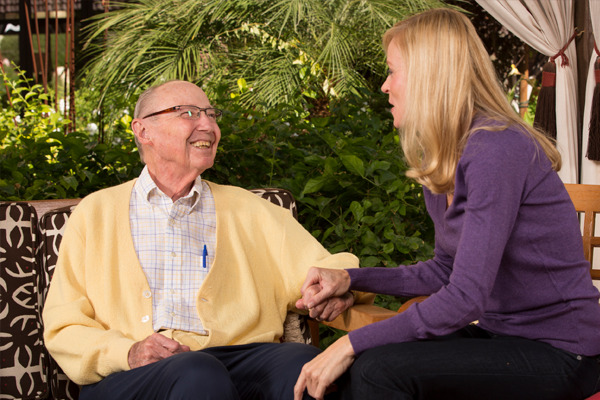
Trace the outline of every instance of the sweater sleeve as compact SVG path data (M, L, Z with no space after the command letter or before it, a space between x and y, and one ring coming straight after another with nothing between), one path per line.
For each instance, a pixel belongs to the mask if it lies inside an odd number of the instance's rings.
M518 132L510 131L498 132L482 131L476 133L470 138L457 167L456 175L455 202L463 203L464 218L448 283L421 303L411 306L407 311L387 320L370 325L350 333L350 339L357 355L370 348L387 344L419 340L448 334L478 319L483 313L492 290L505 247L517 217L528 171L536 151L533 140ZM412 290L406 286L414 284L415 280L398 283L406 294ZM405 272L396 272L398 279L404 279ZM432 269L437 263L423 263Z
M134 340L126 337L120 331L107 329L105 325L95 319L94 305L88 299L85 280L86 268L85 241L76 229L78 216L76 211L68 222L59 252L58 262L43 312L45 345L69 378L79 385L85 385L95 383L112 373L130 369L127 360L130 347L134 344Z

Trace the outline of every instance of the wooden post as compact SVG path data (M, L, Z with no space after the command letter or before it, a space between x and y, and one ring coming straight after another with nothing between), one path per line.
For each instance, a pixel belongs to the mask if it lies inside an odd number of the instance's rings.
M29 48L31 52L31 57L33 65L34 74L34 78L36 83L38 82L38 75L37 71L36 58L34 52L33 46L33 42L31 28L29 12L30 5L29 1L24 1L25 5L24 9L27 28Z
M54 73L56 78L55 83L55 111L58 112L59 108L59 87L58 64L58 35L59 31L58 20L58 0L54 0L55 16L55 27L54 31L55 37L55 55L54 59L55 63Z
M44 69L45 73L44 78L44 85L45 93L48 93L47 87L48 85L49 67L48 63L49 49L49 18L48 11L49 13L48 2L50 0L44 0L45 12L45 46ZM45 104L47 104L47 100L44 100Z
M28 13L28 9L30 6L29 0L19 0L19 23L21 28L19 34L19 48L20 66L26 73L26 77L34 77L34 68L32 52L32 44L30 38L31 38L29 26Z
M583 32L575 40L577 59L577 86L578 112L577 116L578 120L578 127L577 132L578 136L579 162L578 168L581 172L582 161L585 156L587 149L581 149L582 144L583 130L588 128L583 126L583 118L585 102L585 96L587 77L590 60L594 52L593 47L594 39L591 21L588 1L574 1L574 23L579 32ZM581 173L578 173L579 179L581 179Z
M37 4L36 0L33 0L34 10L34 19L36 32L38 52L38 55L40 63L40 68L42 76L42 82L44 87L46 87L46 77L43 60L42 56L40 40L39 35L39 23L37 11ZM36 61L37 63L37 59L36 57Z
M70 72L70 94L69 98L70 102L69 113L69 118L72 122L71 123L71 132L75 132L76 128L76 124L75 117L76 119L75 106L75 42L75 0L68 0L71 4L71 18L70 22L71 28L71 37Z
M70 116L67 111L68 107L68 87L70 80L69 74L70 72L69 62L70 58L70 45L69 47L71 30L70 23L70 8L71 1L67 0L67 5L65 25L65 48L64 83L63 87L64 115ZM70 125L69 125L65 134L69 133Z
M521 118L524 118L528 108L529 103L528 98L528 84L527 79L529 79L529 46L524 42L524 70L522 78L520 82L519 101L519 110Z

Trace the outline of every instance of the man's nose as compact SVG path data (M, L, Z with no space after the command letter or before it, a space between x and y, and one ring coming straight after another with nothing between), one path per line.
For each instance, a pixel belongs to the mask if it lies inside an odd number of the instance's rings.
M196 126L199 127L208 128L213 129L213 124L216 124L216 121L208 116L205 110L204 111L200 111L200 115L198 119L196 121Z

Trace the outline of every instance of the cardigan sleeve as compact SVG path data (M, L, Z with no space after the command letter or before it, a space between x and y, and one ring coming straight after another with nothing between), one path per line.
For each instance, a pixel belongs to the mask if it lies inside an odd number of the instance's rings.
M280 250L280 260L279 265L283 277L288 300L288 310L303 313L307 311L295 309L295 303L301 296L300 289L310 268L314 267L338 269L358 269L359 261L357 257L350 253L343 253L331 254L300 224L285 211L283 220ZM355 301L359 303L371 303L376 295L369 293L360 293L355 296Z
M455 197L455 201L464 202L464 219L448 283L421 303L411 306L407 311L387 320L372 324L350 333L350 339L357 354L370 348L386 344L420 340L448 334L478 319L484 312L495 281L505 247L517 217L526 179L536 152L533 140L521 133L512 131L496 132L480 131L471 136L458 165L456 173L457 191L459 185L464 185L465 199ZM415 281L404 283L399 280L398 285L405 288L404 292L408 292L406 286ZM400 279L404 278L403 272L396 272ZM411 268L400 267L406 271Z
M43 312L45 344L52 356L62 368L68 377L80 386L95 383L112 373L130 369L127 358L129 350L135 341L124 336L122 332L109 328L95 319L94 305L88 300L86 285L86 268L85 241L76 229L79 217L77 209L68 222L59 252L58 262Z

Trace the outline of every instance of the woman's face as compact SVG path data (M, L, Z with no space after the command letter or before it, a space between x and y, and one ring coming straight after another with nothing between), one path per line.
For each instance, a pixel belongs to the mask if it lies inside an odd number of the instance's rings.
M405 65L402 59L397 45L392 42L389 44L387 54L387 62L389 69L388 77L380 89L389 95L389 103L393 106L391 110L394 120L394 126L399 129L403 124L406 95L406 82L407 82Z

